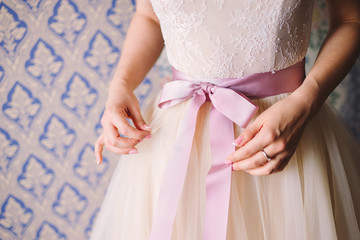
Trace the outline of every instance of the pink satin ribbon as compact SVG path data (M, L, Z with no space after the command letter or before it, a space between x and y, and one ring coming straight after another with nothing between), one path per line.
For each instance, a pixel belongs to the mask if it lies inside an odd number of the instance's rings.
M302 84L304 77L304 60L290 67L276 72L258 73L241 78L213 79L194 79L173 68L173 81L169 82L164 85L159 106L161 108L168 108L186 100L190 99L189 107L177 134L174 145L168 160L162 181L155 211L150 240L170 240L172 233L173 225L180 197L184 183L195 131L198 110L205 101L211 101L212 105L209 120L210 140L212 155L212 165L206 178L206 205L204 227L204 240L222 240L226 238L231 182L231 166L224 163L226 157L235 150L233 145L234 135L233 122L242 127L246 127L258 108L247 98L261 98L294 91L298 87Z

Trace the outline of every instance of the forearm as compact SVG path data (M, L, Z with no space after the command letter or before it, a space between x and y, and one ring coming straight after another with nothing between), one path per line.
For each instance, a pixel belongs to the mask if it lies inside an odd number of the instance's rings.
M360 29L360 23L352 23L348 22L340 25L330 32L323 44L316 60L311 70L304 81L302 85L294 94L299 96L304 100L305 100L312 115L316 113L329 95L341 81L344 78L359 55Z
M140 84L159 56L164 46L163 40L159 24L149 17L142 13L136 12L129 27L123 48L122 54L109 88L109 95L124 84L131 90L133 90Z
M326 99L346 75L359 55L360 47L359 43L360 41L360 23L345 23L335 28L332 32L331 31L324 42L317 58L311 70L304 81L303 85L298 90L296 94L302 95L304 99L307 99L307 103L313 113L316 113Z

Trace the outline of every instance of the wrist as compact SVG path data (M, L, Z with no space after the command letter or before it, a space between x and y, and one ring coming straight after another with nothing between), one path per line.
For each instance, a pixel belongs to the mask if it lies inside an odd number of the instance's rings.
M304 107L306 111L309 114L309 118L312 118L319 110L323 104L326 99L326 97L322 92L320 86L315 79L311 79L307 77L304 81L302 85L291 94L290 96L298 102Z
M115 77L110 81L108 88L109 90L109 94L121 90L125 89L129 91L133 91L133 89L131 89L131 87L127 79L126 79L122 77L117 77L113 76Z
M129 86L129 82L122 78L113 78L113 80L109 83L108 90L108 94L107 98L106 105L116 104L122 99L132 94L133 93L133 89Z

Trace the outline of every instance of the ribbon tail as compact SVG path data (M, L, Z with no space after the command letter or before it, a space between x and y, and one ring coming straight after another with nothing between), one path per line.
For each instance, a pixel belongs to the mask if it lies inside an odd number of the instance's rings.
M232 170L230 165L225 164L225 157L235 150L232 144L234 136L233 122L218 111L213 106L210 115L210 121L209 125L210 133L210 141L212 152L212 165L207 176L206 199L206 207L204 229L204 240L213 240L226 239L227 225L230 199L231 179L231 174Z
M199 109L206 99L204 94L195 94L191 100L187 112L179 129L175 142L165 169L159 193L158 200L155 210L153 222L149 240L168 240L171 238L173 226L180 196L181 195L184 183L191 151L196 125L197 114Z

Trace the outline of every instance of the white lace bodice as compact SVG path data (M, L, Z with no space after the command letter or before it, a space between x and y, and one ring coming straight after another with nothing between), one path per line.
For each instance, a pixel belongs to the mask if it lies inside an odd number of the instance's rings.
M306 53L310 36L313 4L313 0L172 0L151 0L153 8L159 19L170 64L177 69L194 77L203 78L228 78L241 77L253 73L274 71L288 67L303 59Z

